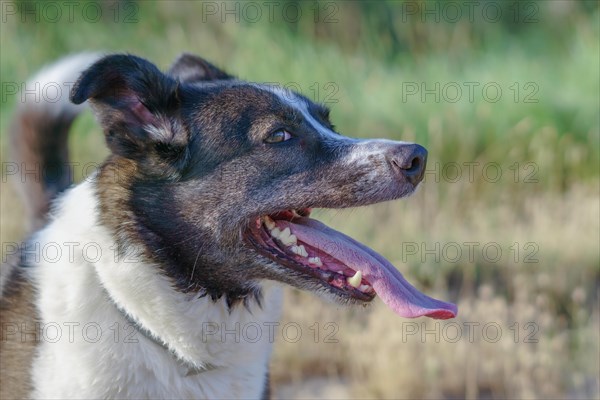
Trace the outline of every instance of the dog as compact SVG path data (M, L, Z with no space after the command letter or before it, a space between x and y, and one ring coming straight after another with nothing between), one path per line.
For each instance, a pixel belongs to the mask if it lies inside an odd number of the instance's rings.
M242 81L198 56L183 53L166 73L147 60L128 54L77 54L42 70L31 82L68 84L73 81L69 99L35 102L28 100L19 106L10 132L13 157L25 167L42 169L41 179L25 179L21 187L33 231L9 267L4 266L0 320L2 324L0 387L2 398L207 398L268 398L271 344L265 333L253 342L206 334L217 326L226 329L246 324L262 327L279 320L283 285L293 286L341 304L366 304L378 296L396 313L404 317L452 318L458 313L455 305L427 297L408 283L393 265L368 247L310 217L313 208L341 209L397 199L412 194L423 178L428 153L421 145L387 140L361 140L339 135L330 121L328 108L294 92L276 86ZM87 103L92 109L103 130L110 155L95 173L73 188L67 148L69 127Z

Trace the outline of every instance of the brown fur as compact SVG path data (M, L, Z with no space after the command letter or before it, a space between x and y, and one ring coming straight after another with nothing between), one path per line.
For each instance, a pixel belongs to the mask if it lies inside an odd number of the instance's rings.
M21 181L16 187L23 191L22 196L27 199L25 203L27 214L25 220L31 224L30 229L35 230L39 228L44 224L51 200L72 183L68 165L68 149L67 145L69 128L76 116L75 114L64 113L57 116L49 116L45 111L34 111L25 106L18 112L11 128L11 149L17 160L18 175L12 177Z
M32 284L25 275L25 271L18 267L12 269L11 274L6 283L0 301L0 351L1 355L0 364L0 399L24 399L28 397L31 390L30 373L35 351L41 337L40 324L37 311L33 302L34 296L34 289Z
M297 94L292 96L306 107L299 108L265 87L236 80L204 60L188 55L181 58L167 76L146 60L130 55L111 55L101 59L84 71L73 88L69 99L77 105L89 100L103 128L111 154L96 176L99 223L108 229L119 245L120 255L131 261L150 261L172 280L174 289L216 299L224 297L230 307L255 301L260 305L261 297L260 280L273 280L333 297L341 303L369 301L350 289L341 289L329 284L323 276L313 274L310 267L296 263L294 268L263 252L249 237L251 225L260 217L288 210L354 207L398 198L411 194L423 176L427 152L421 146L393 142L367 142L344 137L334 132L326 109ZM26 397L30 386L29 370L40 338L39 319L33 301L34 289L27 277L27 267L16 267L6 283L0 305L2 328L1 397ZM15 154L26 163L38 163L41 168L66 165L66 134L72 118L61 114L45 115L35 107L29 111L37 115L17 117L16 128L12 130ZM50 200L68 185L71 177L61 168L39 183L26 182L25 201L32 202L32 214L38 224L42 222ZM280 143L270 141L272 134L288 132L289 140ZM349 165L353 152L368 159ZM269 395L268 380L265 384L265 397Z

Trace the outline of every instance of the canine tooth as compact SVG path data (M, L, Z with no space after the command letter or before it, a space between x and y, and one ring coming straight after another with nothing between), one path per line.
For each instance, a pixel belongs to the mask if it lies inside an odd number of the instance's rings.
M318 266L322 266L323 265L321 259L318 257L309 257L308 260L309 264L313 264Z
M362 279L362 275L361 271L356 271L355 275L353 277L349 278L347 278L347 283L352 286L352 287L357 288L359 287Z
M370 286L365 284L361 285L360 286L358 289L363 292L365 292L370 289Z
M264 219L265 227L266 225L267 229L272 230L276 227L276 225L274 221L271 217L267 216L265 216Z
M270 231L272 237L277 239L280 238L281 234L281 231L277 228L275 228Z

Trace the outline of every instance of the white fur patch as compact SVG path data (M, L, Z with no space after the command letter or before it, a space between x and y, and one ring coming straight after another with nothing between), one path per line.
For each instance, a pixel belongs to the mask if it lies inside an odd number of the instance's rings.
M64 58L55 63L45 67L27 82L20 95L21 102L26 103L28 107L34 106L43 108L45 113L56 114L63 112L71 113L74 115L80 112L86 106L82 105L76 105L70 102L69 97L70 91L82 72L103 56L101 53L79 53Z
M319 133L324 136L334 137L338 140L346 140L351 141L352 139L342 136L336 134L316 120L309 112L306 101L302 98L298 96L293 92L277 86L270 86L258 85L261 89L269 91L277 96L285 103L299 111L307 122Z
M372 157L384 158L383 146L394 144L411 144L411 143L399 141L394 141L386 139L353 139L343 136L338 135L319 122L310 114L305 100L297 95L293 92L276 86L269 86L259 85L260 88L271 92L278 96L282 101L299 111L307 122L318 132L325 137L331 137L341 143L347 143L352 144L352 151L348 152L343 162L350 167L357 167L363 165L372 164ZM374 169L372 175L374 177L380 172Z
M399 145L404 144L408 145L413 143L398 141L394 141L386 139L371 139L367 140L363 140L356 143L352 152L349 152L345 160L345 164L357 166L358 165L373 163L370 159L372 157L379 157L383 158L385 147L389 147L389 145Z
M272 344L267 331L269 324L279 321L282 289L276 284L265 284L263 308L253 305L250 313L243 307L237 307L230 313L223 299L215 302L205 297L200 299L178 292L156 266L141 262L132 254L122 257L117 256L115 242L108 231L97 223L96 182L92 179L68 191L57 204L50 224L33 238L33 243L39 243L42 259L31 271L38 294L37 305L40 312L43 336L33 368L34 399L94 398L258 398L263 391ZM163 347L134 330L123 315L115 306L115 301L131 318L147 330L181 359L199 367L213 365L215 369L188 376L188 368L175 360L174 356ZM254 333L257 327L262 335L257 339Z

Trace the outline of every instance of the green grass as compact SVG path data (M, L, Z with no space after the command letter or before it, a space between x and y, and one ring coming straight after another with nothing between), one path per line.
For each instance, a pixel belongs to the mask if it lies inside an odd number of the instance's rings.
M391 61L375 57L381 50L359 45L351 51L345 50L328 41L320 42L275 24L236 24L194 23L202 14L201 5L195 2L182 2L177 7L166 1L156 4L140 3L138 23L116 24L110 20L96 23L50 24L15 23L14 18L3 24L2 73L4 82L21 82L43 64L66 53L92 49L133 52L149 58L164 68L183 50L201 53L245 79L294 83L303 93L320 101L333 100L334 119L341 132L363 137L410 137L430 147L432 159L443 162L489 159L509 165L517 161L535 162L544 172L539 177L544 185L563 190L574 180L595 179L598 169L599 103L597 89L600 83L597 72L600 67L597 48L598 30L597 17L584 18L561 38L562 46L552 44L553 38L539 38L537 26L527 28L532 32L513 38L492 23L480 29L484 32L493 31L498 38L474 48L458 49L460 56L438 50L414 56L400 52ZM437 84L449 90L439 95L439 103L431 93L422 100L420 94L405 95L406 85L423 85L431 89ZM482 90L487 83L503 90L498 102L487 101ZM433 39L455 27L435 28L427 26ZM9 96L0 105L5 116L14 103L14 96ZM457 102L445 101L453 99L455 86L461 87L462 95ZM467 82L474 82L473 101L469 101ZM536 145L534 138L544 136L544 144ZM490 97L495 98L495 88L490 88ZM183 22L174 23L174 18L182 18Z
M316 321L337 321L340 329L340 345L279 343L275 353L273 378L280 385L317 376L351 378L353 395L369 397L483 397L487 396L532 397L597 397L600 391L598 381L598 305L600 274L599 234L600 102L599 11L596 2L538 2L538 23L513 24L505 7L505 18L494 24L478 18L472 23L463 19L457 23L421 23L419 19L403 22L402 3L338 3L337 24L314 23L309 14L294 25L281 20L223 24L213 18L202 23L202 4L198 2L139 2L138 23L114 23L108 18L97 23L22 23L13 17L1 24L2 46L0 51L2 82L22 82L44 64L65 54L86 50L126 51L146 57L165 69L182 50L200 54L244 79L295 85L306 95L333 108L332 118L341 133L359 137L383 137L421 142L430 152L428 176L422 190L411 199L353 211L319 213L321 218L375 248L391 260L417 285L442 298L453 298L461 308L460 321L497 321L507 333L511 324L533 322L539 327L538 343L511 342L505 335L501 343L400 343L397 333L403 322L378 305L369 313L322 307L316 299L295 293L307 306L297 311L289 300L285 318L310 325ZM506 256L496 263L477 252L474 259L447 260L405 255L404 243L498 243ZM89 114L77 121L71 140L73 161L100 161L106 154L100 129ZM21 234L18 207L11 188L2 182L2 241L17 240ZM454 82L463 89L463 95L456 103L431 96L405 95L407 85L434 87L437 81L442 86ZM9 117L17 99L4 95L0 103L0 143L5 147ZM480 89L491 82L503 90L497 103L485 99ZM496 183L484 178L483 166L499 166L503 175ZM453 176L440 174L452 162L462 167L462 178L453 183ZM525 263L523 245L535 243L537 263ZM477 82L472 103L468 98L466 82ZM478 163L471 181L464 163ZM514 258L514 242L522 251Z

